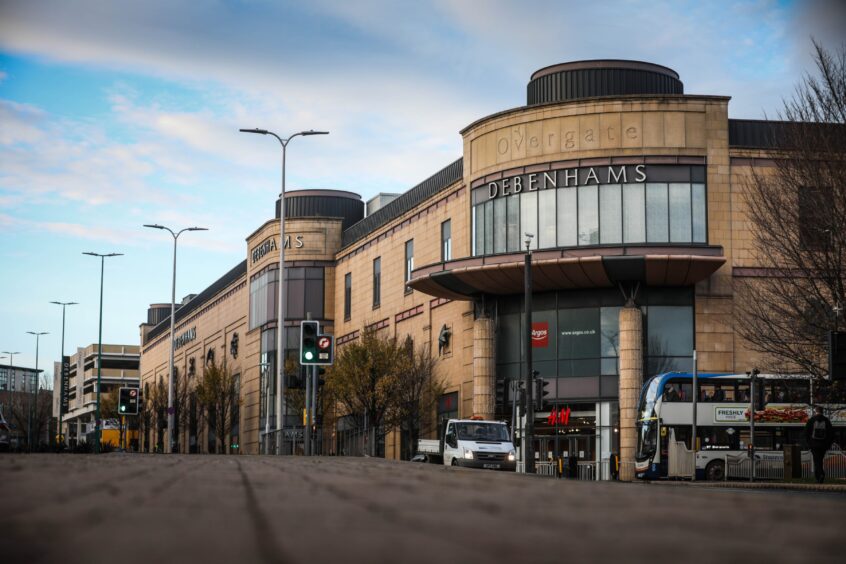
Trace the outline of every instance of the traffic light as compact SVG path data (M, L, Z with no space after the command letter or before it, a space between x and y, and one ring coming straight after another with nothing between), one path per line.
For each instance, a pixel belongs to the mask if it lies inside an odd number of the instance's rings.
M139 406L138 388L122 387L119 390L119 397L118 410L120 415L137 415Z
M544 402L544 398L548 396L551 392L551 380L538 378L534 380L535 386L535 392L534 397L535 407L538 411L542 410Z
M307 320L301 322L300 347L300 364L307 365L316 364L318 360L318 346L319 322Z
M495 384L495 405L498 407L505 405L507 397L506 393L508 381L504 379L496 379Z
M326 369L321 366L319 366L317 370L318 370L318 387L323 386L325 383L325 375Z

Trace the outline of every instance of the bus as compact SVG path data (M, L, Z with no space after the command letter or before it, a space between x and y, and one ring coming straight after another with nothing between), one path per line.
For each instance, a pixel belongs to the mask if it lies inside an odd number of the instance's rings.
M641 479L657 479L689 476L695 471L697 479L724 480L726 454L736 456L747 453L751 437L749 419L750 395L750 377L744 374L708 373L698 374L696 445L692 439L692 411L693 385L691 373L672 372L653 376L643 386L638 403L637 426L638 441L635 462L635 475ZM809 376L795 375L757 375L755 383L755 428L754 445L756 456L783 459L783 446L788 445L805 445L804 426L813 411L811 401L813 382ZM846 444L846 404L826 404L823 409L835 429L835 443ZM696 449L695 468L678 471L678 461L690 460L694 445Z

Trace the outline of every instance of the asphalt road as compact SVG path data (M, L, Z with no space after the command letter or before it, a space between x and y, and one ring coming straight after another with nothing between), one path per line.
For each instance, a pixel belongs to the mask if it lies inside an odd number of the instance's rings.
M638 484L578 482L365 458L295 458L111 454L105 455L0 455L0 562L168 563L173 562L298 563L491 562L536 563L628 562L842 562L846 495L729 490Z

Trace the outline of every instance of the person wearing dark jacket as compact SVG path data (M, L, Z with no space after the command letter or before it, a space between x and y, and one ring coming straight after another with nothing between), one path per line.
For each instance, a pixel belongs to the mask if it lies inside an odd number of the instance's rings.
M825 477L825 473L823 467L823 461L826 453L833 441L834 433L832 425L829 419L823 415L822 409L819 405L814 408L814 415L808 421L805 426L805 438L813 456L814 472L817 482L822 483Z

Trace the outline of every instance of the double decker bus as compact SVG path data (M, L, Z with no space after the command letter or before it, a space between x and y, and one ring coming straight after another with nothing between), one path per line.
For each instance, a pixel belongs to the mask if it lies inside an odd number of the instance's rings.
M675 449L681 448L688 452L696 447L695 470L697 479L720 480L724 478L726 455L744 455L750 445L750 377L745 374L706 373L697 375L697 437L692 437L692 401L694 392L692 374L674 372L654 376L646 381L640 395L637 425L638 439L635 467L636 477L643 479L675 477L670 462ZM757 454L763 457L781 458L784 445L800 445L805 448L804 427L812 412L812 379L807 375L757 375L754 387L755 425L754 447ZM846 404L827 404L822 407L835 428L835 443L846 444Z

